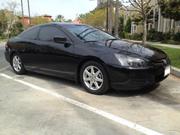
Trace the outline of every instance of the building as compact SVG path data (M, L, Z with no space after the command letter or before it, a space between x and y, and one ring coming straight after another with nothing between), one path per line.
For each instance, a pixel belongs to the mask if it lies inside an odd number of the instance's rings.
M24 27L26 27L30 26L30 19L28 16L23 16L25 17L21 17L21 21ZM45 15L41 16L37 16L40 17L41 17L47 21L45 22L51 22L52 20L52 16L48 15ZM31 19L32 20L37 17L33 17Z
M52 21L52 16L48 15L44 15L43 18L44 18L50 22Z
M23 16L25 17L21 17L21 21L23 25L24 27L25 25L25 27L30 25L30 20L28 16Z
M152 11L152 15L151 13L152 18L148 20L147 29L149 30L154 29L158 31L159 32L167 33L172 31L173 28L175 31L175 33L180 32L180 21L176 21L172 19L166 18L164 18L161 14L161 10L159 6L155 6L153 10ZM143 26L135 23L136 22L132 22L131 28L131 32L132 34L135 33L142 33L143 31ZM152 0L151 3L153 5L157 5L157 0ZM132 12L130 9L129 12Z
M72 21L72 23L77 24L81 24L81 23L80 19L76 18L76 19Z

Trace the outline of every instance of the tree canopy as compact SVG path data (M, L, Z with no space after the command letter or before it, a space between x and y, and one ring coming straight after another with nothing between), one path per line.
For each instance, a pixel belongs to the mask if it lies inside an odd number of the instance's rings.
M97 27L105 27L105 19L106 13L105 8L99 8L101 9L96 9L88 13L79 15L79 18L81 22L87 24Z
M159 4L161 8L162 15L166 18L168 18L176 20L180 20L180 0L159 0Z

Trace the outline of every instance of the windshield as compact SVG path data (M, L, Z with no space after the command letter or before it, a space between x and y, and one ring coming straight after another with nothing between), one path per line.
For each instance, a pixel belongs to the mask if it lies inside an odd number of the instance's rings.
M65 26L65 28L75 35L80 39L86 41L104 41L112 39L116 39L116 38L107 33L95 28L89 26L83 25L74 25L70 26Z

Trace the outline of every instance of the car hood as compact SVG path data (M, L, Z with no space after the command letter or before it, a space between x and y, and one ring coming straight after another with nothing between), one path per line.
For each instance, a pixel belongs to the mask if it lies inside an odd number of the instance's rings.
M148 46L144 46L140 44L136 43L129 42L120 40L116 40L112 41L109 41L106 43L102 41L103 42L96 42L96 44L106 46L117 51L117 52L127 54L133 55L137 55L141 57L146 58L150 60L154 61L166 58L167 57L165 53L159 49L152 47Z

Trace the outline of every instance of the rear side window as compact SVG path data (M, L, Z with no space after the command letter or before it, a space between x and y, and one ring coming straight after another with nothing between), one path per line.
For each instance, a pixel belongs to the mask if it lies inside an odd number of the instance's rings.
M67 37L64 33L64 32L55 27L51 26L45 26L41 28L39 34L39 39L43 41L53 41L53 38L56 37L66 37L67 39Z
M38 35L39 29L39 27L33 27L35 28L31 28L23 32L19 35L20 38L32 40L36 40Z

